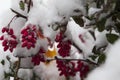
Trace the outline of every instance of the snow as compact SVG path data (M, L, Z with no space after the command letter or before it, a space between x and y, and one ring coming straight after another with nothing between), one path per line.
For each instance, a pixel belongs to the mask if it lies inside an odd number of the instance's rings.
M119 48L120 44L120 40L119 40L115 43L116 44L112 46L110 50L109 50L107 54L107 58L104 64L92 71L88 76L86 80L102 80L100 79L105 80L119 80L120 78L119 74L120 72L120 63L118 62L120 59L120 54L119 53L120 49Z
M108 42L106 37L106 33L109 33L106 31L100 32L97 30L95 30L95 34L96 38L95 45L97 49L101 47L109 45L108 44Z
M43 63L41 62L39 66L35 66L33 70L37 76L38 76L42 79L41 80L47 79L52 80L65 80L65 77L63 76L59 76L59 72L57 66L56 68L57 65L55 60L53 61L48 64Z
M4 71L3 66L4 65L0 64L0 79L3 80L4 80Z
M58 1L54 0L50 0L52 1L47 0L43 1L45 0L34 0L33 3L34 4L31 10L28 15L29 15L29 20L33 20L29 22L31 22L36 23L34 24L39 23L41 24L39 25L43 27L47 27L47 26L55 23L56 22L61 22L61 19L62 21L65 16L66 19L70 19L68 18L73 15L77 15L81 13L84 14L85 14L85 9L83 8L84 4L83 6L82 1L77 0L56 0ZM81 11L79 13L75 13L74 10L77 10L76 9ZM32 13L36 11L37 11L36 13ZM69 3L67 2L69 1Z
M33 74L33 70L31 69L21 69L23 68L19 69L18 73L18 77L25 80L32 80Z
M83 53L81 53L73 46L71 46L70 54L70 58L73 59L83 59Z
M14 80L14 77L10 77L10 80Z
M25 68L33 68L33 63L31 61L32 58L30 57L26 57L28 58L22 58L20 63L20 67Z
M19 43L13 53L14 56L19 57L17 56L22 57L29 57L33 55L37 54L37 52L38 52L41 45L38 43L42 42L38 40L37 41L35 45L37 47L33 48L29 49L29 50L26 48L22 48L20 43Z
M70 39L83 51L84 55L85 59L86 58L90 55L92 54L92 49L94 45L94 40L91 34L85 29L80 26L76 23L75 22L71 17L69 23L68 21L67 30L65 34L68 36L69 40ZM80 34L81 36L82 39L79 38Z
M91 17L102 10L102 9L91 7L90 7L88 11L88 16Z
M4 11L6 11L8 8L10 8L11 5L11 1L10 0L2 0L0 1L0 15L3 14ZM0 17L1 17L1 16Z

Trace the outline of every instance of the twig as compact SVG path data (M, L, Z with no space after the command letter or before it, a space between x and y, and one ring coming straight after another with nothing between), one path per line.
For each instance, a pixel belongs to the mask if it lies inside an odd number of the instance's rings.
M32 2L32 0L29 0L28 7L28 12L29 14L31 4Z
M73 46L78 49L80 53L83 52L75 43L72 43Z
M48 62L53 60L57 60L70 61L78 61L78 60L92 64L97 65L98 65L98 64L91 61L87 59L86 60L84 59L65 59L56 57L53 59L47 59Z
M26 69L33 69L33 67L21 67L19 68Z
M17 77L18 71L20 67L21 58L20 57L17 63L16 70L14 78L14 80L19 80L18 75Z
M15 18L18 16L16 14L10 21L8 24L8 27L10 27L10 25L14 19Z
M27 16L22 15L22 14L16 11L11 8L11 11L15 13L16 15L17 13L17 17L21 17L27 20Z

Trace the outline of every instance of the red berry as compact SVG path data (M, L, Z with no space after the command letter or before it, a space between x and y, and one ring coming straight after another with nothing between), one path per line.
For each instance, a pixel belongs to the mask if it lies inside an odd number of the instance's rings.
M23 29L21 32L21 34L24 34L27 29Z
M25 41L22 43L22 47L26 47L27 45L27 41Z
M34 64L35 65L39 65L41 61L42 62L45 62L45 58L43 53L45 53L45 50L42 48L40 48L40 49L37 54L38 55L36 55L32 57L32 61Z
M75 68L75 63L74 63L70 61L57 60L56 62L57 64L58 69L60 72L60 74L58 75L62 76L63 75L67 77L70 76L75 76L76 73Z
M7 46L5 46L4 49L4 51L7 51L9 47Z
M33 38L32 35L28 35L28 39L31 40Z
M58 49L59 47L58 52L60 56L65 57L69 56L69 51L70 53L71 45L69 41L68 43L68 39L67 41L63 41L59 42L58 47L57 45Z
M2 33L7 32L8 32L8 28L7 27L3 27L2 29Z
M30 43L27 44L27 49L30 49L32 46L32 44Z
M14 33L13 29L9 29L9 30L8 34L13 35Z
M13 48L8 49L11 51L9 52L13 52Z
M58 42L62 41L63 37L63 35L60 31L60 33L56 35L56 37L55 41Z
M4 40L4 36L2 36L1 35L0 40Z
M6 46L8 42L8 40L4 40L2 43L2 46Z
M16 36L15 35L11 35L12 38L15 39L16 39Z
M23 36L28 36L28 32L26 32L28 31L24 32Z

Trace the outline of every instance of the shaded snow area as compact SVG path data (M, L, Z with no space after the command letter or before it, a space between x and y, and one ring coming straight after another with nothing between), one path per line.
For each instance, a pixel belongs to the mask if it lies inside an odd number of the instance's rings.
M105 80L120 80L120 62L119 64L120 57L120 40L119 40L114 44L116 45L113 45L107 53L107 58L104 64L92 71L88 76L86 80L102 80L100 79Z

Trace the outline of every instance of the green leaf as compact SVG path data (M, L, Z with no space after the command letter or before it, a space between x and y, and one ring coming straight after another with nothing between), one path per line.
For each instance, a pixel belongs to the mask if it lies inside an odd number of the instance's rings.
M9 73L4 72L5 79L10 78L10 76L13 76Z
M92 51L94 54L98 54L99 52L96 48L96 46L94 46Z
M25 3L22 1L19 2L20 9L24 11L25 9Z
M73 16L73 18L77 24L79 24L82 28L84 26L84 22L82 18L79 16Z
M92 60L94 60L98 57L96 55L93 55L89 56Z
M97 25L98 31L102 32L103 30L104 32L105 27L106 19L105 18L97 22L96 27Z
M2 65L5 65L5 61L3 59L1 62Z
M115 41L118 40L119 36L115 34L106 34L107 40L112 44L114 44Z
M101 54L98 59L98 63L100 64L104 62L106 58L106 55L105 54Z

